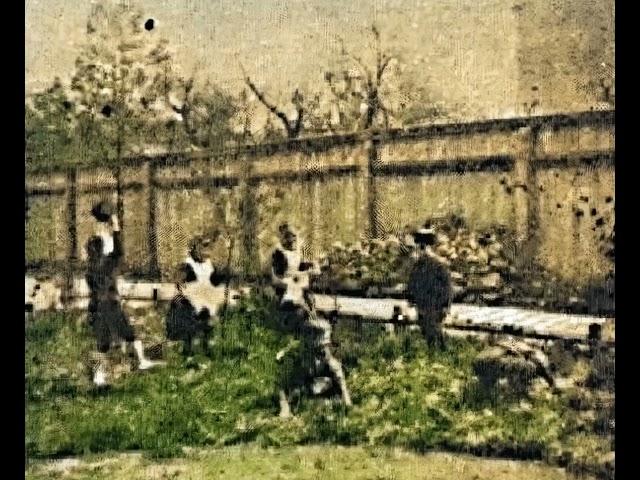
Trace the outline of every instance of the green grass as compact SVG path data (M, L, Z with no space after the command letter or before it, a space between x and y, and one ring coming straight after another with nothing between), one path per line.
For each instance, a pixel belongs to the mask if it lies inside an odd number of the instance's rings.
M166 460L153 460L133 455L101 456L88 456L78 465L66 467L45 462L30 466L26 477L32 480L51 480L62 478L70 480L126 478L132 480L153 478L158 479L203 479L222 478L226 479L317 480L447 480L454 478L460 480L490 479L495 480L563 480L571 477L560 469L531 462L517 462L502 460L489 460L440 452L421 455L397 449L385 448L317 446L265 448L253 444L240 447L229 447L192 452L182 458Z
M94 393L85 361L94 344L81 314L48 314L37 317L26 329L27 403L26 446L30 459L116 451L143 450L147 456L158 458L181 455L183 447L221 447L253 441L264 448L323 443L347 445L394 446L422 452L434 448L527 458L542 458L579 440L580 429L574 412L563 398L548 395L532 398L522 404L517 400L483 401L477 397L471 363L482 346L472 340L450 339L446 352L429 351L420 336L408 333L390 337L371 325L358 331L349 323L340 324L335 333L338 354L343 358L355 406L347 411L339 403L316 399L301 400L294 420L279 420L274 396L277 373L274 355L290 340L270 327L276 315L269 302L249 297L215 332L211 357L197 356L186 362L173 347L166 352L167 367L154 372L125 374L105 393ZM161 339L162 312L146 312L144 334L147 341ZM607 451L601 445L597 452Z

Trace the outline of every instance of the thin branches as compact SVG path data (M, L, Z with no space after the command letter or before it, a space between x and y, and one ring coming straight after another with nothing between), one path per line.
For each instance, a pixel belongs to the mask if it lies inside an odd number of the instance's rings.
M239 62L243 75L244 81L250 90L255 94L257 99L274 115L281 121L287 133L287 137L291 139L299 137L302 130L305 111L303 104L304 100L303 96L297 88L293 93L291 101L296 109L296 119L290 120L286 114L275 105L267 100L265 93L259 89L247 74L242 63Z

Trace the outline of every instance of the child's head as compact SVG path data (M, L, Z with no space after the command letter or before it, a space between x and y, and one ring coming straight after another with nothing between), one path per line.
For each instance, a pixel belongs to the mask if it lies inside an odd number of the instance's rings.
M279 235L282 246L286 249L293 250L296 245L297 237L294 231L290 228L288 224L284 224L280 225L279 230Z
M205 249L208 245L208 241L202 237L197 236L190 242L189 249L189 254L195 261L200 262L204 261L206 256Z
M100 223L108 223L111 219L115 211L112 204L107 201L102 201L92 206L91 213L94 218Z

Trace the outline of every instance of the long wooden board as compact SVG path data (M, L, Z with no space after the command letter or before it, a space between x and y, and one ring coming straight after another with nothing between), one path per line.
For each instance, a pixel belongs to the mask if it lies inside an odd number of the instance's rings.
M589 333L590 325L597 324L601 326L603 333L603 340L609 343L615 342L615 332L613 320L598 317L547 312L511 307L491 307L461 304L453 304L444 323L445 327L451 329L480 331L502 333L506 332L525 336L585 340ZM391 298L368 298L315 294L314 299L317 310L323 314L341 317L350 317L369 322L390 323L415 323L417 319L416 309L406 300ZM168 283L133 282L121 279L118 284L122 299L131 306L144 306L156 301L170 301L176 293L176 285ZM74 297L73 308L86 308L89 292L84 280L76 279L74 283ZM397 312L402 314L401 319L397 318Z

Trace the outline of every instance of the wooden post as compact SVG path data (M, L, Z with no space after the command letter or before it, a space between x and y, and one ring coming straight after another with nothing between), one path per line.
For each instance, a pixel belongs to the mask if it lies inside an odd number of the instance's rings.
M534 164L537 154L540 128L539 124L529 127L526 136L525 144L515 159L513 192L515 208L517 240L524 257L530 260L537 250L538 241L539 211L539 195L536 176L536 169Z
M29 220L30 205L28 188L27 188L25 184L25 239L26 239ZM25 250L25 266L27 262L26 253L26 248Z
M118 219L119 224L122 231L121 235L123 238L123 244L124 242L124 195L122 181L122 168L118 165L115 169L114 174L116 181L116 207Z
M30 207L29 202L29 195L28 190L29 189L25 188L25 228L28 221Z
M310 259L317 258L322 252L322 223L321 208L322 204L321 189L321 184L319 179L314 179L311 184L312 201L311 222L311 231L308 240L309 251Z
M158 252L157 219L157 202L156 179L156 165L152 160L147 163L147 177L148 199L148 234L147 239L148 245L149 261L148 274L153 279L159 279L160 275Z
M240 241L242 260L242 281L258 276L259 272L260 257L258 236L259 208L256 191L257 183L252 178L253 167L252 158L244 156L239 160L243 162L240 187L240 213L239 217L240 225Z
M365 170L365 174L367 181L367 205L369 224L369 229L368 233L370 238L378 238L381 232L379 230L377 182L377 169L379 162L379 154L378 149L379 143L379 139L372 134L366 141L367 162L367 166Z
M592 342L597 342L601 340L602 338L602 326L597 323L593 323L589 325L588 340Z
M78 252L77 227L77 171L74 167L67 171L66 187L67 219L68 242L67 261L67 265L65 269L65 284L63 290L63 301L66 303L71 299L73 290L73 281L74 271L77 264Z
M29 203L29 194L27 186L25 184L25 244L27 240L27 236L29 219L30 204ZM24 256L25 263L25 267L27 266L28 262L27 254L27 250L25 247L25 258Z
M529 147L527 175L526 183L529 195L528 210L528 220L529 238L535 242L533 246L537 246L537 241L539 237L538 233L540 220L540 192L537 180L537 167L535 164L538 154L541 125L534 125L531 130L529 140Z

